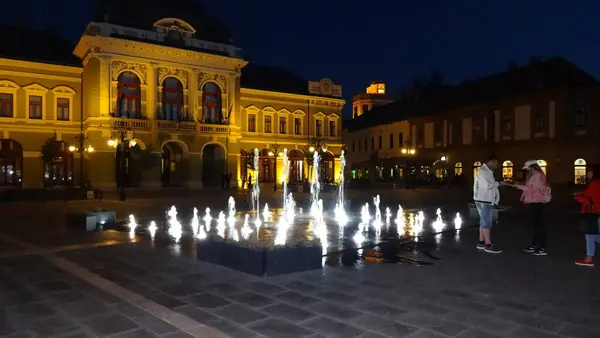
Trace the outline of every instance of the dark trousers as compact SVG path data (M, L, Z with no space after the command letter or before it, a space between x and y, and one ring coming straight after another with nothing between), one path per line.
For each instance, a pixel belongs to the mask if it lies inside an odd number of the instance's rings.
M531 243L534 247L542 249L546 249L546 232L545 223L543 219L543 203L531 203L528 205L529 209L530 223L532 226L533 234Z

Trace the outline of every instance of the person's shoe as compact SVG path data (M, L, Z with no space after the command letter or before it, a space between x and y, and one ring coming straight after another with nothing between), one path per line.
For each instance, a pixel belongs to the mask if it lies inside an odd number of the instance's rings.
M494 254L498 254L503 252L503 250L499 248L495 245L493 244L489 244L491 245L486 245L484 249L485 252Z
M479 250L484 250L486 246L485 243L485 242L480 241L479 243L478 241L476 248Z
M532 255L539 256L546 256L547 254L546 250L542 248L540 249L535 249L532 253Z
M536 249L535 246L531 245L523 249L523 252L529 253L533 253Z
M576 265L580 266L593 267L594 265L594 264L593 260L589 261L587 261L584 259L583 259L575 262Z

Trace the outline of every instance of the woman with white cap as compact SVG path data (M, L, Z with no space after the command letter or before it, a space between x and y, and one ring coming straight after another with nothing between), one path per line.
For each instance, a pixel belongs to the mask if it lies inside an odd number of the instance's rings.
M530 222L532 226L533 234L531 244L523 250L534 255L541 256L546 255L546 233L545 224L543 218L543 204L550 202L551 197L551 193L546 176L538 164L536 160L529 160L524 163L523 169L528 171L527 178L524 185L516 184L510 185L522 191L521 201L528 206L529 212Z

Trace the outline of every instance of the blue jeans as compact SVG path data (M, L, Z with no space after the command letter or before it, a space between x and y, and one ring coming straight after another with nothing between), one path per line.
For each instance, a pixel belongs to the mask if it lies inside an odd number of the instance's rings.
M586 241L586 255L589 256L593 257L595 254L595 249L596 243L600 243L600 234L587 234L585 235Z
M490 203L475 202L476 207L480 218L480 228L491 228L493 223L493 205Z

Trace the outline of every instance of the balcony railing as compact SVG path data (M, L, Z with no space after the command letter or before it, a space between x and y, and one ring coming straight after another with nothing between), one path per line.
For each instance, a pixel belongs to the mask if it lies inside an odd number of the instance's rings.
M156 123L156 129L160 131L174 131L194 133L196 132L196 122L179 122L175 121L157 120Z
M199 133L228 133L229 131L229 127L228 125L224 125L204 124L198 124L199 128L198 129Z
M151 130L151 124L149 120L140 119L118 118L113 118L110 125L114 128L126 129L135 130Z

